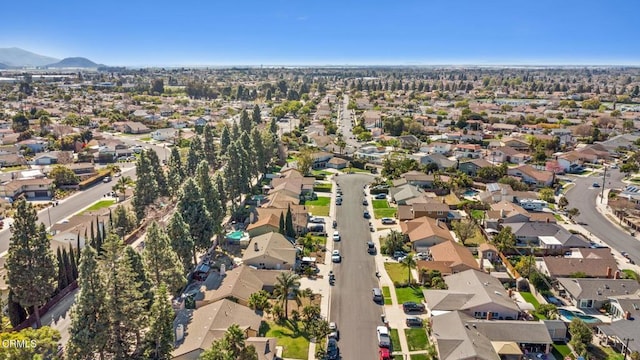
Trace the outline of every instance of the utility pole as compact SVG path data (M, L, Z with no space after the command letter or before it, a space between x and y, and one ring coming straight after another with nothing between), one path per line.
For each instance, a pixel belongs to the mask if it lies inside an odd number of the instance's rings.
M603 203L605 187L606 181L607 167L608 166L604 165L604 171L602 185L601 200L601 204Z
M634 340L635 339L626 338L622 339L626 341L624 351L624 355L623 360L625 360L627 359L628 347L629 342Z
M50 213L50 207L47 207L47 209L49 224L50 226L49 227L51 230L52 225Z

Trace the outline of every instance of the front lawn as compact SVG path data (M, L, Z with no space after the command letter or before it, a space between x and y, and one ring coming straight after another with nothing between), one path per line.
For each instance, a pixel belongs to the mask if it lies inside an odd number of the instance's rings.
M307 206L307 207L312 215L317 216L329 216L329 212L330 210L329 206Z
M384 209L389 208L389 204L388 204L387 200L372 200L372 205L374 209Z
M392 347L392 351L401 351L401 346L399 338L399 334L397 329L391 329L390 331L390 335Z
M425 329L421 328L411 328L409 329L405 329L405 334L409 349L409 351L424 350L428 347L428 340L427 335Z
M421 287L405 287L403 288L396 288L396 294L398 302L401 304L409 301L417 303L421 303L424 299L424 295Z
M319 197L315 200L308 200L304 202L304 205L313 206L327 206L330 204L331 198L329 197L321 196L323 197Z
M395 263L385 262L384 265L386 271L389 276L394 283L406 283L408 276L407 270L404 266L399 263Z
M109 207L115 203L115 200L100 200L89 207L83 212L96 211L105 208Z
M390 293L390 289L388 286L384 286L382 289L384 300L384 304L387 305L392 305L392 299Z
M427 354L412 354L411 356L411 360L429 360L429 356L428 358Z
M397 210L397 208L391 208L375 209L374 207L374 215L376 219L384 218L385 217L394 218L396 214Z
M273 322L268 322L265 327L266 332L265 336L277 338L278 345L283 346L284 350L283 357L295 359L308 359L309 340L304 337L303 333L294 329L276 324ZM300 324L299 326L300 330L302 327Z
M330 211L329 205L331 201L331 198L322 196L317 198L316 200L309 200L305 201L304 205L307 206L312 215L319 216L329 216L329 209Z
M332 188L332 184L330 183L321 183L319 184L315 184L313 187L314 191L317 192L331 192Z

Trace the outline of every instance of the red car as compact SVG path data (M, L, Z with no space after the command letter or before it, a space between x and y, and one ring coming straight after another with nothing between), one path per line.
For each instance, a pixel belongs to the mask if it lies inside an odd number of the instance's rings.
M390 350L387 348L379 348L379 359L382 360L391 360Z

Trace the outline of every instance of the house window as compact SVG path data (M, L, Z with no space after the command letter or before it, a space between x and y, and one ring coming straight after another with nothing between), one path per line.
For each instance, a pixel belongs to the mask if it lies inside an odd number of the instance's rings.
M442 211L438 211L437 214L438 215L443 215L443 212Z
M481 312L474 312L474 317L476 318L480 318L482 317Z

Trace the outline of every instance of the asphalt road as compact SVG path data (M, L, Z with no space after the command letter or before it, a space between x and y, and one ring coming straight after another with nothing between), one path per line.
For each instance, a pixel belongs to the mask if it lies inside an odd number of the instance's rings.
M372 301L372 289L379 286L375 273L374 255L368 254L366 244L371 239L367 220L363 218L363 212L366 208L362 205L363 195L363 186L371 182L373 177L361 174L340 175L336 180L343 190L343 204L336 207L336 216L342 240L334 244L334 249L340 250L343 258L341 263L334 265L333 270L336 275L336 283L331 296L330 321L336 322L340 331L340 337L339 346L342 359L375 359L378 355L378 349L376 337L376 326L382 325L381 321L382 307Z
M592 186L595 181L602 185L602 172L599 176L585 177L573 177L574 186L565 194L569 203L569 208L575 207L580 210L580 215L574 219L586 229L607 244L608 246L621 252L626 251L636 263L640 263L640 241L615 225L597 210L595 206L597 197L602 191L602 187L596 188ZM612 175L606 177L606 188L620 188L626 185L620 181L623 176L618 170L608 170L607 173Z
M353 153L359 146L359 144L352 132L353 126L351 122L355 120L352 111L348 109L349 99L349 95L343 95L343 102L341 105L339 117L339 131L342 132L344 139L348 146L345 149L346 153ZM354 139L350 138L354 136Z

